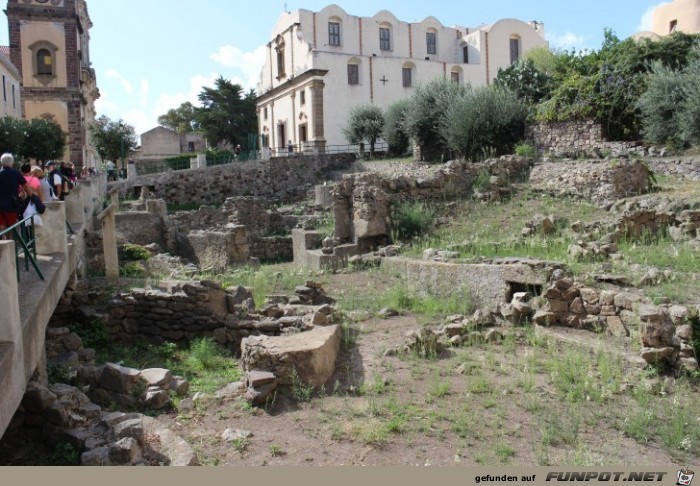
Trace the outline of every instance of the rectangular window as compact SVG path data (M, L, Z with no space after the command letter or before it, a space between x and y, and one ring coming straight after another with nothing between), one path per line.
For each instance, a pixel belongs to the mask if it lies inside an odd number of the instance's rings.
M430 32L429 31L426 35L427 50L427 54L435 54L437 53L436 42L436 33Z
M7 98L6 81L6 76L4 75L2 76L3 90L3 99L5 103L7 102Z
M412 85L412 69L410 68L403 68L403 87L411 87Z
M390 29L388 28L379 28L380 40L380 50L391 50L391 46Z
M336 22L329 22L328 26L329 28L329 45L334 46L341 46L340 39L340 24Z
M674 33L677 29L678 20L672 20L669 25L669 33Z
M469 62L469 48L468 46L464 46L463 49L463 63L468 64Z
M301 90L303 91L300 91L300 105L305 105L305 90Z
M282 78L286 76L285 67L284 53L284 49L279 49L277 52L278 75L278 78Z
M12 93L13 109L16 109L16 87L13 83L12 88Z
M351 85L358 85L359 83L359 66L356 64L349 64L347 65L348 77L348 84Z
M266 106L263 111L264 115L264 119L267 120L268 118L268 110Z
M510 52L511 64L515 63L519 60L520 54L520 40L516 38L511 38L510 41Z
M451 75L451 79L453 82L458 84L460 80L460 77L458 72L452 72Z

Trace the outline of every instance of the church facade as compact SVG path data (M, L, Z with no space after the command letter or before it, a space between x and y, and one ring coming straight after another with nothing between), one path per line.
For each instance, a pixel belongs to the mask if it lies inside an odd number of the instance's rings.
M434 16L416 23L402 22L385 9L372 17L351 16L338 6L331 5L318 12L306 10L284 13L272 31L270 41L267 45L267 58L260 76L257 105L261 146L281 149L289 143L313 150L334 150L333 145L347 145L342 129L353 106L366 103L374 103L384 108L399 99L410 96L416 85L441 77L476 86L490 85L500 69L507 67L532 48L546 46L543 23L507 19L476 27L444 27Z
M6 12L9 26L10 56L13 63L18 69L22 82L21 94L23 115L26 119L45 118L55 121L68 135L64 159L73 162L77 168L98 166L98 159L94 149L89 142L88 127L95 119L95 102L99 95L95 72L91 66L89 45L90 41L89 31L92 26L85 0L8 0Z

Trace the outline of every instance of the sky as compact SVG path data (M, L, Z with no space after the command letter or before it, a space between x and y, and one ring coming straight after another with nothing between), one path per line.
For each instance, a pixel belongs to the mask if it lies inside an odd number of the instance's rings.
M329 4L331 0L259 0L255 1L223 0L87 0L89 13L92 21L90 54L101 96L97 103L97 114L127 121L140 134L157 126L157 117L187 101L198 104L197 96L204 86L212 86L217 77L222 76L253 90L265 59L265 46L270 40L270 33L285 8L290 11L305 9L317 11ZM651 27L651 9L664 2L657 0L584 0L577 2L558 0L417 1L413 0L337 0L336 3L352 15L371 16L384 8L404 22L420 21L432 14L445 26L460 25L471 27L505 18L515 18L525 21L537 20L545 23L545 31L551 46L571 50L600 48L604 28L611 28L621 39ZM7 23L0 30L0 45L8 45Z

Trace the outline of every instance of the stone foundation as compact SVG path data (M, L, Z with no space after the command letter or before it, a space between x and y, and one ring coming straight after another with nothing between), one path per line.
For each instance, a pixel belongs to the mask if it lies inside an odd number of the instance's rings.
M570 161L547 163L535 166L530 175L530 186L532 190L549 194L558 197L574 197L588 200L598 205L605 206L625 197L634 196L648 193L652 186L651 172L641 161L611 160L582 162L576 161Z

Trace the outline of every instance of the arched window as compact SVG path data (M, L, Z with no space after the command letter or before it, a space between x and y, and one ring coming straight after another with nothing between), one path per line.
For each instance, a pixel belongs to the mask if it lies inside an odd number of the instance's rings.
M342 23L339 17L334 16L330 18L328 24L329 40L328 44L331 46L342 46L341 27Z
M348 62L347 67L348 81L348 85L360 85L360 59L353 57Z
M428 55L433 55L437 54L437 31L433 28L429 28L426 33L426 47Z
M392 28L391 24L387 22L384 22L380 24L379 30L380 50L388 51L392 50Z
M402 77L403 87L411 87L413 86L415 70L415 64L411 63L412 62L408 62L403 64L402 71Z
M37 75L54 75L54 66L53 57L51 53L48 49L43 48L36 51L36 59Z
M510 36L510 56L511 64L516 63L520 59L521 51L521 38L516 34Z

